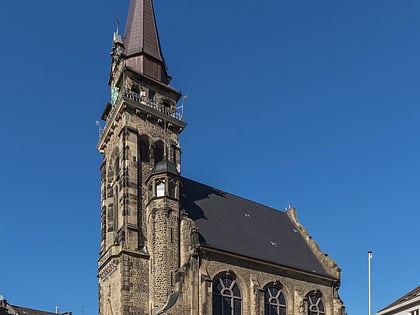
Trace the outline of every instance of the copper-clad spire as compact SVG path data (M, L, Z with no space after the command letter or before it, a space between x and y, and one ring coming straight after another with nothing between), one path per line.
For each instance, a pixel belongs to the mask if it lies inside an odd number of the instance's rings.
M152 0L130 0L130 5L128 17L126 25L125 36L125 50L127 58L127 65L137 71L166 84L170 82L166 72L166 66L162 56L159 38L155 18Z

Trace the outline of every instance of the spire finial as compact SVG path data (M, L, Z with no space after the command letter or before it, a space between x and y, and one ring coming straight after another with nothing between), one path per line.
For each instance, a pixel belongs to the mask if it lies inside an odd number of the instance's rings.
M120 20L117 16L116 21L116 33L119 34L119 30Z
M166 66L162 55L152 0L130 0L130 7L125 30L124 39L125 51L127 58L127 66L137 71L165 84L169 84L170 78L167 73Z
M123 44L122 36L119 33L119 26L120 22L119 18L116 18L116 31L114 32L113 41L114 43L117 42L121 44Z

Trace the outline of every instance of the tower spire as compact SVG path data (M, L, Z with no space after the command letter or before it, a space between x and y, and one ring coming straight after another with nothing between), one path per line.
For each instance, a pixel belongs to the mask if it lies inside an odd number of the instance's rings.
M163 83L168 84L170 79L166 72L166 65L162 53L157 29L152 0L130 0L130 7L125 32L125 50L127 58L126 62L127 66L140 73L148 76Z

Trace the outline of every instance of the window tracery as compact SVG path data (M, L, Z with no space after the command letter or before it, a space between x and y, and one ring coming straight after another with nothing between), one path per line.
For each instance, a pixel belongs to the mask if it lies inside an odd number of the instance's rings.
M281 288L279 285L271 284L265 288L264 293L264 315L286 315L287 311L286 300Z
M324 305L322 300L322 296L321 292L317 291L312 291L307 295L308 303L308 315L321 315L325 314L325 310Z
M242 315L242 300L241 291L237 282L237 281L228 276L222 276L215 279L213 283L213 315Z

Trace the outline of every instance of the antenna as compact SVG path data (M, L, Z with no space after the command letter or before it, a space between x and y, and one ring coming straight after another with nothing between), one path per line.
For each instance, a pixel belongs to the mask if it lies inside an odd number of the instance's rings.
M368 253L368 314L371 315L371 260L373 256L372 255L372 251L369 250Z
M116 18L116 33L119 34L119 28L120 22L119 18Z
M103 130L102 126L101 125L100 121L96 121L96 126L98 126L98 134L99 138L101 137Z
M181 114L183 117L184 111L184 105L186 102L188 98L188 95L185 95L182 100L181 105L178 107L176 108L179 109L181 110Z

